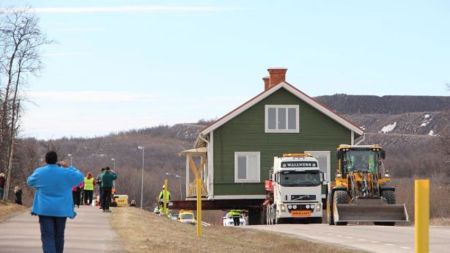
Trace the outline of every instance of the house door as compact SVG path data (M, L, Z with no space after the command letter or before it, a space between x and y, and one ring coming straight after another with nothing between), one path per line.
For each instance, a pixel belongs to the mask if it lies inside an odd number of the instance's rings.
M322 172L324 172L326 181L329 182L331 177L331 168L330 164L331 162L330 151L304 151L308 153L309 153L317 159L319 163L319 167ZM323 196L321 197L325 198L325 189L323 189Z

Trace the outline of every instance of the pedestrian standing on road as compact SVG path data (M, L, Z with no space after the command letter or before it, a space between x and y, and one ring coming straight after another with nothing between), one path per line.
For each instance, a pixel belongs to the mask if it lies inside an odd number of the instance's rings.
M95 181L93 177L91 172L88 172L86 177L84 179L84 204L86 205L90 205L92 204L93 194L94 189Z
M102 189L103 193L101 202L102 206L103 212L110 212L109 206L110 208L112 189L113 185L113 181L117 179L117 174L113 171L111 171L109 167L106 167L104 172L101 177L102 183Z
M15 198L15 203L19 205L23 205L22 200L22 190L17 184L14 188Z
M5 183L6 181L5 179L5 175L4 173L0 173L0 200L4 199L3 198L4 190Z
M102 198L103 194L102 185L102 178L101 180L102 175L105 170L105 168L101 168L101 170L99 174L98 174L96 178L96 182L99 188L99 207L101 210L103 206L102 203Z
M73 202L71 194L72 187L79 185L83 180L83 174L77 169L73 167L69 167L67 162L63 161L57 164L57 155L55 151L51 151L46 154L45 159L46 165L38 168L28 178L27 182L29 186L36 189L32 210L32 215L38 215L39 219L43 252L46 253L63 253L64 247L64 234L67 216L73 219L76 215L73 206Z
M83 182L80 183L80 184L72 188L73 204L79 208L79 207L81 203L81 193L83 186Z

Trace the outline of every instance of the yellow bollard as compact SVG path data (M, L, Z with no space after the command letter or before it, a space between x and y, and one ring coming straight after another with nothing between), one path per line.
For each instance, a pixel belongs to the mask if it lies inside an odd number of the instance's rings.
M415 253L428 253L429 251L429 202L429 179L422 179L420 180L415 180Z
M196 188L197 206L197 222L196 226L197 230L197 236L200 237L202 236L202 219L201 210L202 212L201 195L202 191L201 190L201 180L200 178L196 178Z

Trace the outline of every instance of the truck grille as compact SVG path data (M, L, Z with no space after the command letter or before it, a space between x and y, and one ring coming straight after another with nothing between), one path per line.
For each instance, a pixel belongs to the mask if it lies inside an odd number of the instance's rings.
M293 201L298 200L296 201L305 200L316 200L316 195L291 195L291 201Z

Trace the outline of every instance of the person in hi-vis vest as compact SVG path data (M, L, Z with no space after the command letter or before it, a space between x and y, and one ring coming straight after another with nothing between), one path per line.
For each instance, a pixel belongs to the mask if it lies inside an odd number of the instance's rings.
M86 205L90 205L92 204L93 194L95 182L95 178L93 177L91 172L88 172L86 177L84 179L84 204Z
M162 190L159 195L159 199L160 209L162 213L167 215L167 207L168 203L170 200L171 199L170 192L166 189L166 185L163 185Z

